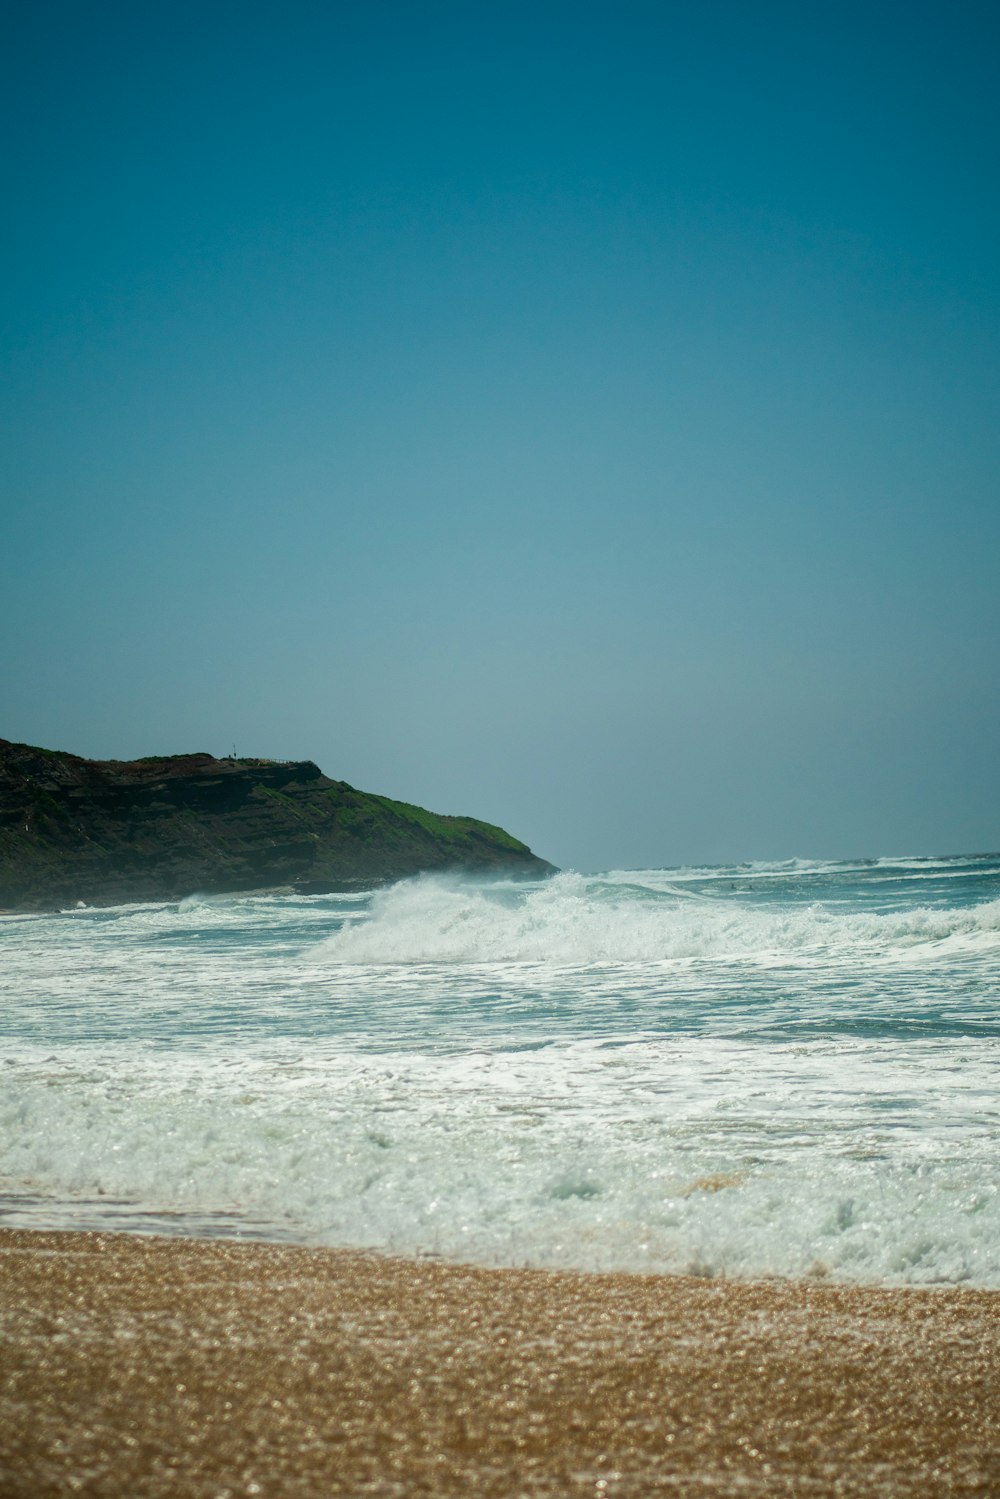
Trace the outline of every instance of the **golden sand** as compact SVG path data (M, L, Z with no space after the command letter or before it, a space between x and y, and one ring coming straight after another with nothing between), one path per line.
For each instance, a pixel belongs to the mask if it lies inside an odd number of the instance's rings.
M490 1270L256 1243L158 1239L102 1234L4 1232L0 1234L0 1493L7 1499L42 1499L51 1495L180 1496L523 1496L917 1496L1000 1496L1000 1292L856 1289L809 1283L739 1283L672 1278Z

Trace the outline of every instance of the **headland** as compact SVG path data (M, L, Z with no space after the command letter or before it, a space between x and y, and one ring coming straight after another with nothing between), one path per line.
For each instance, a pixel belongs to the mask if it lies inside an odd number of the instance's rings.
M90 761L74 755L0 740L0 910L44 910L82 903L90 905L177 899L190 894L280 889L312 894L372 885L430 871L460 870L468 873L537 878L554 870L503 829L470 817L441 815L328 778L315 763L213 757L206 753L150 757L133 761Z

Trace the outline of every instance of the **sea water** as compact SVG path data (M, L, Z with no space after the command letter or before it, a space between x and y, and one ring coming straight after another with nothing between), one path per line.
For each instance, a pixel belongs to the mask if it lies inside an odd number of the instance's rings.
M850 1282L1000 1285L1000 855L571 874L529 884L424 877L371 892L324 896L236 895L0 920L0 1224L248 1235L487 1263L734 1276L821 1276Z

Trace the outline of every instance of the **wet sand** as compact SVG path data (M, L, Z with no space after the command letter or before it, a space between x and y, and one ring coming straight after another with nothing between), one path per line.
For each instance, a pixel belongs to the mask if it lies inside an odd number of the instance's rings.
M258 1243L0 1231L0 1492L8 1499L44 1499L48 1495L183 1496L535 1496L928 1496L1000 1495L1000 1292L851 1289L819 1283L740 1283L671 1278L490 1270Z

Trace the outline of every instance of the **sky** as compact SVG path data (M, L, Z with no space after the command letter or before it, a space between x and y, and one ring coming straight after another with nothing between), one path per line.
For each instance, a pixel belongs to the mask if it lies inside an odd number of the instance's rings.
M586 870L764 859L979 851L1000 849L1000 418L1000 91L996 88L1000 12L984 3L489 3L178 0L128 4L14 0L0 38L5 233L0 238L0 631L0 736L104 759L193 751L314 760L331 776L407 801L500 823L555 863Z

